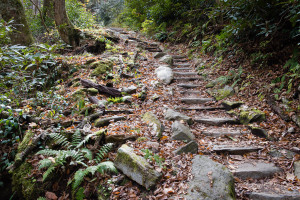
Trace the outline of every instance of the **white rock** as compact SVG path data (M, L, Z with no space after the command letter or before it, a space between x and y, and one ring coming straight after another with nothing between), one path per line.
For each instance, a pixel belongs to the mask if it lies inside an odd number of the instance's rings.
M156 74L158 79L164 83L165 84L170 84L173 79L174 75L174 74L171 68L169 67L163 66L159 66L155 71Z

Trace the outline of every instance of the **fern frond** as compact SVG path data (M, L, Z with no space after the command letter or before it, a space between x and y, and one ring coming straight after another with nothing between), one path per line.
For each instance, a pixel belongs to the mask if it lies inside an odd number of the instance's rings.
M47 167L51 166L52 162L51 160L46 158L47 159L44 159L40 161L39 162L39 169L45 168L49 168Z
M90 138L96 135L96 133L93 133L88 135L75 147L78 148L79 148L83 145L88 142Z
M67 139L66 137L59 133L51 133L50 136L54 141L57 144L63 147L70 148L71 144L70 143Z
M75 190L82 182L84 178L87 174L88 172L86 170L80 169L78 170L77 170L74 176L74 182L72 186L73 190Z
M35 154L39 154L49 156L57 155L61 152L59 150L45 149L39 151Z
M55 166L53 165L49 167L43 175L43 181L45 181L51 173L55 170Z
M102 174L104 174L106 172L111 172L118 173L118 172L115 166L114 167L114 163L110 161L107 161L103 162L97 165L96 168L97 166L97 171Z
M109 144L104 144L106 145L102 146L100 150L99 149L97 155L96 153L96 157L95 159L96 163L100 163L107 154L112 150L113 144L114 143L107 143Z
M38 197L37 200L48 200L44 197Z
M81 200L85 199L84 189L85 190L83 187L80 187L76 193L76 200Z
M82 140L81 135L81 133L79 129L78 128L72 136L72 144L71 142L72 147L76 147L81 141Z
M81 152L85 155L83 156L89 160L92 160L93 158L93 154L89 149L85 148L84 148L80 150L82 151Z

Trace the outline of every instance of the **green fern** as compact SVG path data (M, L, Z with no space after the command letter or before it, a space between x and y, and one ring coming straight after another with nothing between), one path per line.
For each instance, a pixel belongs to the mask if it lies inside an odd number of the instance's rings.
M72 144L71 142L72 146L73 147L79 146L78 145L81 141L82 140L81 135L81 133L79 129L77 129L73 135L72 138Z
M39 162L39 169L46 168L50 167L52 165L52 161L49 159L44 159L40 161Z
M96 157L95 159L96 163L100 163L103 159L112 149L113 145L112 143L107 143L109 144L104 144L106 145L102 146L100 150L99 149L97 155L96 153Z
M43 175L43 181L45 181L49 176L49 174L50 176L55 169L56 167L57 166L53 165L49 167Z
M38 197L37 200L48 200L44 197Z
M96 133L93 133L88 135L75 147L78 148L79 148L89 141L90 138L96 135Z
M72 187L74 191L82 182L85 176L91 173L93 176L97 170L100 174L104 174L106 172L112 172L116 173L118 172L113 163L114 162L108 161L104 162L103 162L95 166L90 166L85 169L86 170L80 169L75 173L74 177L74 181Z
M84 188L82 187L80 187L76 193L76 200L81 200L85 199Z
M39 154L49 156L58 155L60 151L58 150L46 149L44 149L39 151L35 154Z
M59 133L51 133L50 136L54 141L57 144L63 147L70 148L71 146L70 142L68 141L66 137Z
M82 151L81 152L85 155L83 156L89 160L92 160L93 158L93 154L89 149L85 148L84 148L80 150Z

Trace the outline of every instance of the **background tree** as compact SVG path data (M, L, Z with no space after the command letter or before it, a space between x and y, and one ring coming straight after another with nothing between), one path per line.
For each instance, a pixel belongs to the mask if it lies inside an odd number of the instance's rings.
M3 19L7 22L13 18L14 22L13 26L14 26L16 30L12 31L9 35L11 39L12 44L17 44L28 45L32 43L33 43L33 38L26 19L24 8L20 0L1 0L0 3L0 14Z

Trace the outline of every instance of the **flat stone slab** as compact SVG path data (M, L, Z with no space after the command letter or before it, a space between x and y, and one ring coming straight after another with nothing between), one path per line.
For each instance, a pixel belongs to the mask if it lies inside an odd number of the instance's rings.
M295 163L294 161L294 171L295 177L296 175L299 180L300 178L300 161L296 161Z
M153 169L153 167L147 162L145 158L134 153L134 149L124 144L118 150L117 155L114 161L116 168L120 170L127 176L138 183L139 184L143 186L147 189L153 188L157 183L161 177L163 175L162 174Z
M225 129L211 129L203 131L202 130L202 134L209 136L218 137L226 135L234 136L241 135L243 134L241 130L237 130Z
M192 171L193 179L189 183L189 188L187 193L184 197L188 200L231 200L235 199L234 184L234 180L232 175L228 169L223 165L212 160L207 156L203 156L197 155L193 160L192 167Z
M172 79L177 80L190 81L199 80L203 80L203 77L175 77Z
M223 107L178 107L175 109L185 110L189 110L204 111L208 111L217 110L221 110L225 108Z
M187 71L192 70L192 68L188 68L184 67L186 68L172 68L174 72L175 71L177 70L178 71Z
M189 84L188 84L177 84L177 87L188 88L186 89L193 88L201 87L201 85Z
M221 145L216 145L212 148L212 152L213 151L217 153L228 153L232 155L240 155L252 152L255 152L260 150L264 148L260 147L236 147Z
M185 90L183 91L178 91L182 94L187 95L200 95L203 93L199 91Z
M190 67L191 65L192 64L184 63L174 63L173 66L176 67Z
M173 55L173 57L172 55L173 59L185 59L186 57L187 56L179 55Z
M247 196L251 199L256 200L299 200L300 198L300 194L275 194L260 192L262 193L256 192L251 192L250 194L249 192Z
M224 124L238 124L238 121L236 119L230 118L195 118L194 121L200 123L212 125L220 126Z
M213 98L182 98L180 99L182 103L189 104L201 104L206 103L211 101L215 101L214 100Z
M232 173L236 176L242 179L246 179L250 178L255 179L259 179L264 178L271 177L276 173L280 172L281 170L281 169L277 167L272 163L256 162L258 163L244 163L238 166L238 168Z
M183 76L189 76L198 75L198 73L196 72L174 72L174 75Z

